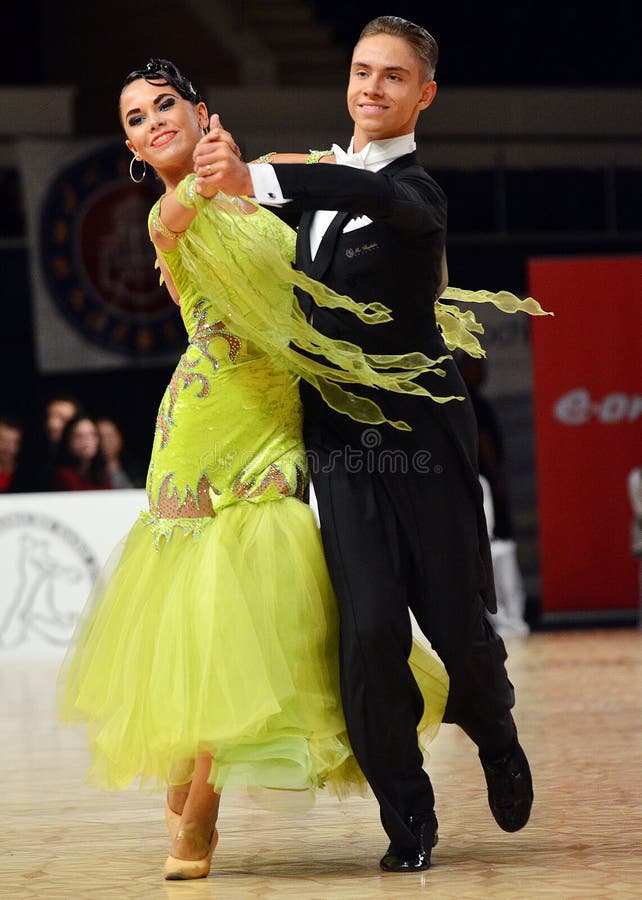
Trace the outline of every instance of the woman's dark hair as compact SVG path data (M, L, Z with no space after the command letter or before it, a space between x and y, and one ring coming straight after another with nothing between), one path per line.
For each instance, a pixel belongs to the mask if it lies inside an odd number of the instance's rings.
M82 421L89 421L97 427L94 419L85 415L80 415L71 419L65 424L56 453L55 467L70 467L77 471L78 467L78 460L72 453L70 449L70 443L73 432L77 424ZM107 468L104 454L99 442L98 451L90 463L88 473L91 480L97 484L101 484L107 479Z
M151 58L143 68L132 71L125 79L121 89L121 93L131 82L142 79L153 85L162 85L167 84L173 87L181 97L195 105L203 101L203 98L190 82L170 60Z

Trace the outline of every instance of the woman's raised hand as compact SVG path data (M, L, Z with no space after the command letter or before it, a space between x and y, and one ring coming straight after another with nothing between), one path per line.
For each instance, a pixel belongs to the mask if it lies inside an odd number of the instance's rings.
M253 188L247 165L242 161L240 151L231 134L222 127L218 114L213 114L210 118L210 130L197 144L193 155L195 172L197 176L196 190L199 194L209 197L213 196L220 190L232 195L252 195Z

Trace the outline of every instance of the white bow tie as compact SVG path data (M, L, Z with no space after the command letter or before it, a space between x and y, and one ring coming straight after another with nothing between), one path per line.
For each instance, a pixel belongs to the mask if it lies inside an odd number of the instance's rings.
M346 152L336 144L332 144L332 150L335 155L337 164L344 165L363 170L378 171L389 163L401 156L415 150L416 146L413 133L399 137L370 142L358 153Z
M340 147L336 144L332 144L332 152L334 153L337 164L344 165L360 169L366 169L366 163L362 156L358 153L347 153Z

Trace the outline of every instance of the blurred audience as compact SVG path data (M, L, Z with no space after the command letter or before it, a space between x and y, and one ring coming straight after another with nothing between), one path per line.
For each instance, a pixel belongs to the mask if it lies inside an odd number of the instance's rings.
M124 433L118 422L105 414L95 419L78 397L68 393L57 393L50 396L41 412L35 411L27 420L0 414L0 492L23 493L66 490L133 489L145 486L146 474L127 453Z
M57 453L57 449L65 424L71 419L83 414L82 404L75 396L64 393L56 393L49 398L39 419L24 431L23 447L12 486L12 492L44 492L52 489L53 472Z
M130 489L135 487L134 481L126 469L122 459L124 443L122 431L114 420L102 417L96 422L100 438L102 450L106 461L108 478L113 489Z
M23 427L21 422L10 416L0 416L0 492L13 491L19 456L23 438Z
M111 489L106 460L101 445L100 436L96 422L89 417L81 415L73 418L64 425L57 448L51 488L60 491L93 490Z

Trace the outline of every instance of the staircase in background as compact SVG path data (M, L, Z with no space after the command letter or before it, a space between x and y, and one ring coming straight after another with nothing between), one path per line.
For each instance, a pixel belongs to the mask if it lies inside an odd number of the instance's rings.
M278 85L310 87L345 86L349 64L349 56L335 43L330 28L317 20L313 8L304 0L272 0L268 3L263 0L243 0L238 4L237 11L242 28L255 32L274 56L276 68L276 81Z
M220 42L184 2L163 3L153 0L110 0L108 12L99 18L92 4L43 4L44 29L48 37L43 50L43 65L48 84L74 85L77 89L75 117L77 133L81 135L119 133L120 129L117 114L118 97L123 80L130 71L144 65L151 56L172 59L200 90L207 85L227 86L241 83L241 67L233 52Z

